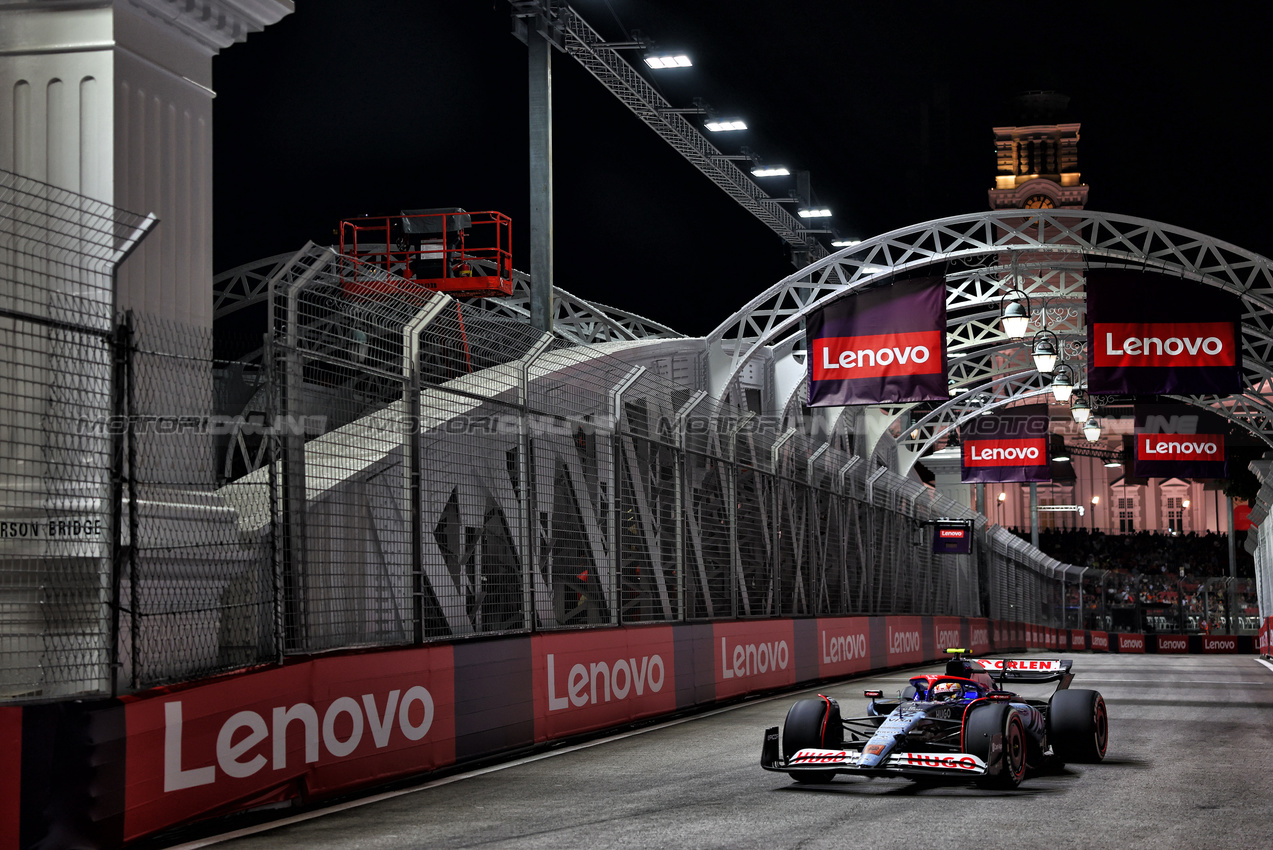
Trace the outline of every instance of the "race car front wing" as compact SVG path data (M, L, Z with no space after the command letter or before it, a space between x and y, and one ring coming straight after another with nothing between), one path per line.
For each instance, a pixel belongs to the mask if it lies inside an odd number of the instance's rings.
M926 776L967 778L985 775L988 771L987 764L979 757L969 753L951 752L908 752L894 753L879 766L868 768L860 767L861 751L852 749L833 750L812 748L799 750L789 760L781 757L779 727L766 729L761 761L763 769L788 773L829 770L866 776Z

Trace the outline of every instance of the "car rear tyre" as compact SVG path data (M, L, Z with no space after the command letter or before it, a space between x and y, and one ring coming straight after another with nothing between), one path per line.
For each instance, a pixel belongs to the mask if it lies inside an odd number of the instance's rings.
M802 749L841 749L843 745L843 727L838 703L827 697L799 700L789 710L783 728L783 754L785 759L789 759ZM832 781L836 772L832 770L794 772L790 774L795 781L803 783L822 783Z
M1067 690L1058 691L1052 698L1048 714L1048 735L1054 752L1063 762L1078 763L1097 763L1104 759L1108 742L1108 717L1105 704L1100 693L1092 690Z
M966 751L982 759L993 772L996 766L993 760L1000 759L998 772L986 775L976 780L980 787L1016 788L1023 779L1026 772L1028 740L1020 715L1008 705L1000 703L977 707L969 714L964 731L964 747ZM996 735L1002 735L1002 753L992 753L991 748Z

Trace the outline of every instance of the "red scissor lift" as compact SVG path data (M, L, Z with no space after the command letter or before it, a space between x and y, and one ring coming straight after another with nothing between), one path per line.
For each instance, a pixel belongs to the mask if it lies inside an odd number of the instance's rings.
M369 298L419 294L423 291L439 291L458 297L491 297L511 295L513 289L511 255L511 221L507 216L495 211L469 212L459 208L403 210L401 215L348 219L340 222L340 252L373 268L361 271L357 263L342 281L345 293L352 297ZM381 276L381 270L397 277Z

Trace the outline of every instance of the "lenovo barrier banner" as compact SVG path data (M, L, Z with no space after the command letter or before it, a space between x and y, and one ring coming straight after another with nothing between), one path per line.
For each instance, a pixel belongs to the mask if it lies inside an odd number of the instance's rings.
M124 838L130 840L217 810L307 794L319 796L451 764L455 760L452 647L439 647L325 658L261 672L234 676L194 687L125 701L127 739Z
M902 282L841 298L806 318L808 406L831 406L949 400L946 372L946 331L945 286L942 277Z
M1135 634L1121 633L1117 635L1117 651L1121 653L1141 653L1145 652L1145 638L1143 634Z
M675 646L672 626L546 633L535 636L532 653L534 668L536 739L542 741L612 726L676 710L675 666Z
M716 669L716 697L720 699L756 691L783 687L795 684L794 632L792 620L713 623L714 650Z
M982 655L991 651L992 647L990 640L990 624L988 620L978 618L968 620L969 639L967 649L975 655Z
M962 619L958 617L949 617L937 616L932 618L932 624L935 650L939 658L945 658L945 650L952 648L961 648L968 649L962 639Z
M1236 653L1238 650L1238 639L1234 636L1218 636L1204 635L1202 638L1202 649L1204 653Z
M1088 390L1093 393L1128 394L1228 394L1242 391L1240 320L1240 299L1217 288L1152 272L1097 268L1088 270L1086 280L1088 334Z
M1070 630L1070 649L1075 650L1083 650L1087 649L1086 632L1081 630Z
M1103 631L1088 631L1090 647L1092 651L1109 651L1109 637L1107 632Z
M870 619L865 617L849 618L821 618L817 620L819 661L818 666L818 677L825 679L839 677L864 672L871 668L870 638Z
M1228 478L1225 438L1227 429L1221 417L1186 405L1165 405L1137 404L1135 408L1135 442L1134 475L1139 478Z
M1047 404L1031 404L1000 411L988 416L977 416L960 426L959 435L962 446L961 481L970 483L1035 482L1051 480L1048 446L1049 420Z
M1189 640L1187 636L1183 635L1157 635L1156 642L1157 644L1156 651L1161 654L1181 653L1186 655L1189 651Z
M923 627L923 618L916 616L887 616L886 621L886 642L888 666L894 667L921 663L928 659L924 658L922 633Z

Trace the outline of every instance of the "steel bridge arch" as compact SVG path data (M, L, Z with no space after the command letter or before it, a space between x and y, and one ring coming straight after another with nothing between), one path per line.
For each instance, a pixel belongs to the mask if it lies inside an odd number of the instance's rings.
M1100 212L1072 210L1028 211L1012 210L961 215L927 222L883 234L811 264L759 294L706 337L713 394L739 400L741 371L765 351L789 357L800 344L803 318L848 293L925 271L941 273L947 284L948 352L953 398L939 406L928 405L909 427L918 434L903 440L904 467L962 421L996 407L1046 392L1047 384L1032 368L1025 341L1010 340L998 327L999 299L1014 286L1025 291L1033 301L1032 331L1045 326L1056 333L1078 376L1085 374L1085 271L1098 267L1120 267L1153 271L1203 283L1241 298L1244 393L1230 396L1172 396L1234 421L1273 447L1273 262L1257 254L1193 231L1150 220ZM913 412L915 404L885 408L893 420ZM785 410L789 397L775 399L777 411ZM872 456L876 446L866 446L863 455Z

